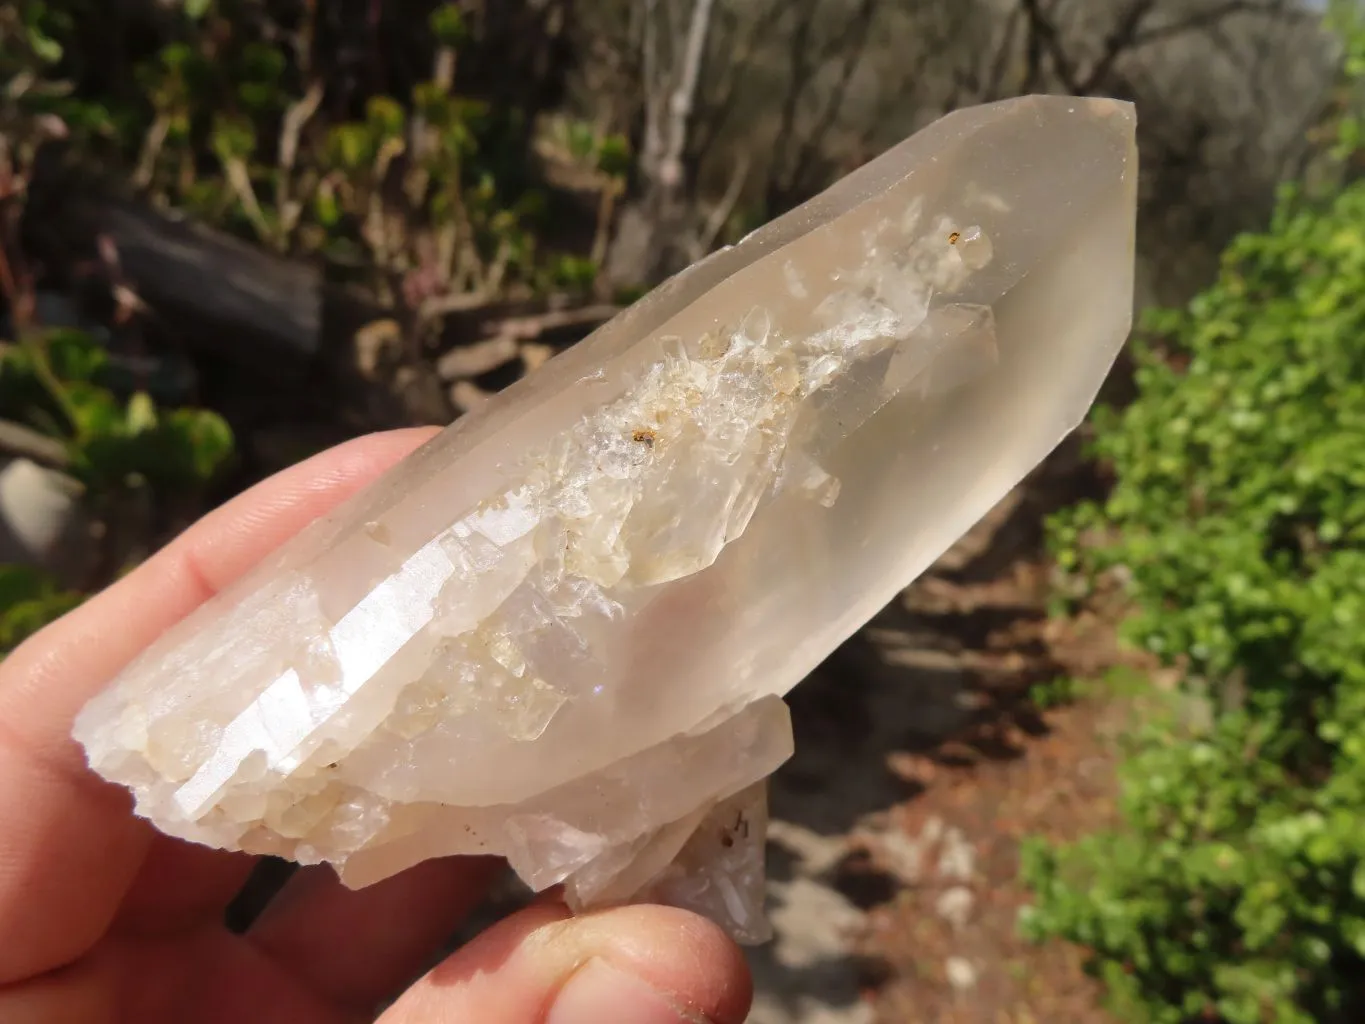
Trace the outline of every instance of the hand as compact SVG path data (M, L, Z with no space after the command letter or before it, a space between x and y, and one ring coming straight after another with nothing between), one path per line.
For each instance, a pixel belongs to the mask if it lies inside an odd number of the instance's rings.
M23 645L0 665L0 1020L8 1024L237 1024L329 1024L373 1019L376 1005L398 996L380 1019L385 1024L649 1024L694 1021L739 1024L750 1001L750 983L741 954L714 925L684 911L642 905L574 917L560 904L544 901L501 921L405 989L482 894L494 865L474 857L431 861L362 891L346 891L327 867L301 869L245 935L233 935L222 925L224 909L253 867L253 858L174 841L133 816L128 793L93 776L68 731L82 704L167 627L227 585L288 537L362 487L430 436L430 430L410 430L371 436L338 447L270 479L203 519L144 565Z

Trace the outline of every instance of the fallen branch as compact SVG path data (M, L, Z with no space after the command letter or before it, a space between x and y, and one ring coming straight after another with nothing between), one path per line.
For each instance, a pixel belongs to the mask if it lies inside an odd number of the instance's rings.
M9 456L25 458L45 466L60 469L67 467L70 461L67 447L59 440L12 421L0 420L0 451Z
M75 171L35 180L23 227L29 248L51 272L76 282L101 264L95 241L103 239L117 254L121 282L150 309L153 322L171 331L178 341L195 350L211 350L246 365L274 372L312 360L320 353L323 303L321 272L314 266L279 256L176 215L130 200Z
M591 324L603 324L621 310L619 306L608 304L599 304L574 309L549 311L544 313L518 317L510 317L500 322L496 333L508 336L520 341L534 340L548 332Z

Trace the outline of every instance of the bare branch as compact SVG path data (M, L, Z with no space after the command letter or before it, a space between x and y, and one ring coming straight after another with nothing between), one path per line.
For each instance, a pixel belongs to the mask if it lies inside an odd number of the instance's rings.
M67 447L60 440L38 432L22 424L0 419L0 450L7 455L23 457L44 465L56 468L65 468L70 460Z
M788 143L793 137L795 121L800 99L811 72L810 41L817 0L805 0L803 15L799 15L790 46L789 79L779 119L779 125L774 145L774 157L769 163L765 194L766 203L770 208L777 204L780 189L779 178L784 167L790 165L791 155L785 151Z
M244 214L261 240L268 243L272 235L271 228L257 197L252 184L248 167L245 161L237 157L226 157L222 165L230 187L241 207Z
M1039 89L1043 83L1042 73L1044 56L1050 58L1054 72L1068 91L1077 92L1077 80L1050 9L1045 9L1042 0L1021 0L1021 8L1027 19L1029 27L1026 48L1026 76L1023 91L1030 92ZM1135 5L1148 4L1155 0L1135 0Z
M1101 56L1097 59L1083 79L1077 82L1071 91L1080 94L1086 94L1095 91L1106 79L1119 57L1139 45L1142 21L1156 5L1156 0L1131 0L1113 32L1106 38Z
M683 183L682 157L686 147L687 130L697 88L709 30L714 0L696 0L690 20L681 71L670 101L670 129L668 143L660 173L662 182L666 187L676 189Z
M792 185L797 184L803 171L812 169L816 152L841 112L848 87L865 51L878 0L862 0L861 4L846 26L837 48L844 56L840 75L827 105L800 147L796 161Z
M324 96L324 86L319 79L311 84L303 97L289 106L282 119L277 160L279 174L276 183L276 208L280 218L279 243L282 248L287 246L289 237L296 225L303 206L293 197L293 174L302 132L319 109Z
M664 138L661 120L660 76L658 47L657 0L644 0L642 19L642 33L641 52L645 121L641 160L643 172L650 177L657 176L663 158Z
M1289 21L1305 21L1312 17L1307 11L1290 8L1281 2L1255 3L1245 0L1227 0L1229 1L1175 22L1156 26L1144 32L1137 33L1133 41L1135 46L1142 46L1188 32L1215 26L1235 13L1280 18Z
M747 153L741 155L734 168L731 179L723 196L711 211L695 245L694 261L700 259L712 249L738 201L749 173L751 161Z
M990 101L1001 98L1001 91L1005 76L1014 47L1021 20L1021 11L1017 8L1013 8L1006 19L984 88L980 91L979 100Z
M144 138L137 165L132 177L132 182L135 188L144 189L150 186L155 175L156 165L171 127L171 118L166 113L159 113Z
M1042 57L1047 57L1058 80L1067 91L1081 96L1106 89L1118 60L1143 47L1182 35L1212 28L1233 15L1248 14L1298 19L1307 15L1292 10L1279 0L1226 0L1173 21L1147 26L1158 6L1158 0L1129 0L1119 15L1116 23L1104 40L1099 54L1083 73L1072 60L1051 13L1042 0L1019 0L1028 23L1026 92L1042 86Z
M743 39L737 43L724 63L723 78L713 97L708 102L708 106L715 114L700 124L693 132L689 153L694 160L709 150L728 122L733 110L736 91L751 63L758 48L774 29L789 5L789 0L774 0L755 17Z

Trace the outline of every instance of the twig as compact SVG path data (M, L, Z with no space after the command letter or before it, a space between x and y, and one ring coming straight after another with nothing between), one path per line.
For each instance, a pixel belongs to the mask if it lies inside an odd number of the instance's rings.
M620 312L620 307L613 304L597 304L566 310L553 310L533 315L508 318L500 323L498 333L510 336L520 340L533 340L548 331L591 323L603 323Z
M1051 57L1054 70L1068 92L1079 93L1078 81L1061 41L1059 31L1051 18L1051 12L1044 9L1041 0L1021 0L1021 7L1027 18L1029 25L1027 40L1027 69L1023 91L1030 92L1036 90L1042 83L1042 59L1045 54ZM1141 11L1155 0L1135 0L1129 12Z
M817 148L834 125L838 115L842 109L849 85L866 49L871 26L877 10L877 0L864 0L851 18L839 38L837 49L844 54L844 60L838 81L821 116L799 148L795 164L797 170L791 178L792 185L801 184L801 169L812 167Z
M708 152L727 124L731 113L737 106L733 101L736 90L761 43L768 39L788 7L788 0L774 0L772 4L760 12L751 23L743 41L735 46L721 73L722 81L709 105L714 115L700 123L691 134L691 154L695 159Z
M1304 21L1313 16L1306 10L1293 10L1280 3L1253 3L1246 0L1231 0L1206 10L1194 13L1182 20L1154 27L1144 32L1136 32L1133 39L1133 47L1142 46L1176 35L1215 25L1231 15L1240 13L1280 18L1289 21Z
M54 468L61 469L69 466L70 458L66 445L59 440L34 430L22 424L7 420L0 420L0 449L11 456L24 458Z
M610 240L611 229L616 203L621 191L621 184L618 179L610 178L603 185L600 194L593 242L590 252L590 260L600 267L605 260Z
M646 176L656 177L663 159L664 147L664 135L660 124L661 106L658 94L659 69L657 31L657 0L644 0L642 35L642 78L645 101L645 122L641 164Z
M675 189L681 186L683 178L683 157L686 147L688 123L693 107L709 31L714 0L696 0L689 25L681 73L669 103L670 121L670 132L660 171L660 178L665 187Z
M696 243L697 252L693 256L694 262L710 252L734 209L741 194L751 166L751 159L747 151L738 160L725 193L709 214Z
M300 141L303 130L319 109L325 93L322 81L314 81L309 87L304 96L289 106L282 120L279 142L278 167L279 172L276 183L276 208L280 217L279 244L281 248L285 247L287 240L301 213L301 204L291 198L294 170Z
M170 117L163 112L158 114L144 139L137 166L132 177L133 185L139 189L146 189L151 185L155 175L156 164L168 136L171 123Z
M1009 13L989 74L988 85L983 95L978 98L984 101L992 101L1000 98L1005 75L1014 46L1014 41L1020 18L1020 11L1016 8Z
M471 379L492 371L517 358L518 348L516 337L506 334L497 334L490 338L454 348L440 357L436 364L437 373L444 380Z
M238 157L228 157L222 162L230 187L242 206L244 212L262 241L269 242L272 235L268 221L251 184L249 171L245 161Z
M815 0L807 0L794 28L789 49L788 76L774 146L774 157L769 162L767 179L764 185L764 201L770 212L780 204L778 200L782 185L780 179L783 168L791 164L794 154L787 151L793 138L795 123L801 97L811 73L810 42L816 6Z
M419 311L419 318L424 321L438 318L451 314L475 309L489 304L490 300L488 296L481 293L468 292L436 296L423 302Z

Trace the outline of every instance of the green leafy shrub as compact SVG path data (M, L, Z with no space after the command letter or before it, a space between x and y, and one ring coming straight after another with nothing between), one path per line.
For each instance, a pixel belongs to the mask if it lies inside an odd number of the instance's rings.
M457 51L471 42L471 27L456 2L420 0L411 6L401 65L392 66L383 39L336 40L319 5L229 0L170 5L148 26L101 0L21 0L9 18L16 23L8 51L0 44L0 70L23 76L22 100L30 114L53 114L69 127L83 156L103 155L147 195L282 253L327 257L340 275L389 305L436 306L448 296L499 297L509 290L532 292L559 285L558 255L539 252L535 238L544 221L545 189L530 143L533 128L515 104L493 104L464 96L457 87ZM593 186L613 202L630 164L624 139L589 135L582 158L600 171ZM127 39L129 48L110 58L107 36Z
M68 451L68 470L93 496L107 497L124 488L145 488L183 495L203 489L233 453L232 431L218 414L202 409L162 409L143 391L122 400L102 383L108 359L103 349L85 332L63 329L39 332L21 344L10 344L0 351L0 414L63 441Z
M1038 896L1024 926L1035 937L1060 937L1084 945L1126 1020L1294 1024L1362 1019L1365 971L1365 184L1355 184L1325 207L1288 193L1267 233L1240 238L1228 249L1218 281L1182 311L1160 311L1148 319L1149 342L1138 349L1137 397L1127 409L1098 412L1096 454L1113 467L1116 483L1108 500L1069 511L1053 524L1060 565L1083 581L1111 571L1127 582L1136 612L1126 626L1130 639L1182 670L1186 692L1170 711L1140 727L1121 770L1123 827L1061 847L1036 844L1026 852L1024 874ZM1190 716L1191 696L1204 712Z
M1040 710L1047 710L1072 704L1086 695L1090 688L1087 681L1069 676L1059 676L1035 684L1029 688L1028 695L1030 702Z
M65 588L49 575L33 567L16 565L0 565L0 654L7 653L41 628L79 605L83 599L80 593Z
M194 510L205 491L233 455L233 436L226 422L212 411L190 408L162 409L143 391L124 399L105 386L107 354L87 333L73 330L31 331L22 342L0 345L0 418L30 428L58 441L65 454L60 467L73 478L91 515L104 523L126 521L130 509L163 513L176 507ZM0 656L81 601L83 595L35 567L0 564ZM123 552L112 551L114 570L120 569ZM106 542L117 543L117 531L105 529ZM93 586L107 581L97 578L89 581ZM144 522L137 532L148 532Z

